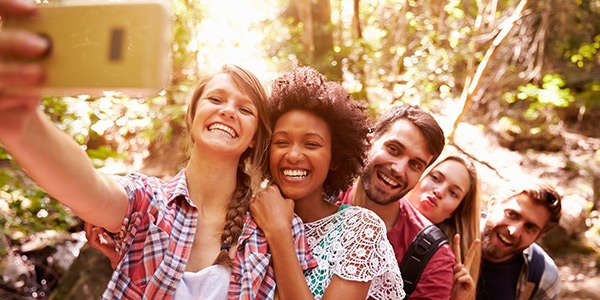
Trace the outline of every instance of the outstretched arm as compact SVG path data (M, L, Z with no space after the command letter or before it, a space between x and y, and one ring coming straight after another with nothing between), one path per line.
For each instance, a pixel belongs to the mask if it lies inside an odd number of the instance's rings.
M451 299L453 300L474 299L476 288L474 281L469 271L474 259L474 257L476 250L480 245L480 239L475 239L469 248L466 256L464 266L461 262L460 235L458 233L454 236L453 245L453 251L455 255L456 263L454 267L454 282L452 290Z
M86 154L72 138L57 128L51 121L38 107L41 96L35 92L37 87L44 82L45 73L41 65L27 61L38 57L43 54L48 46L46 42L34 33L21 30L3 29L0 33L0 142L35 182L52 196L69 207L78 215L85 220L114 232L118 232L127 207L127 196L123 187L107 176L95 170ZM1 17L24 17L34 15L38 12L33 3L16 0L0 0L0 13Z

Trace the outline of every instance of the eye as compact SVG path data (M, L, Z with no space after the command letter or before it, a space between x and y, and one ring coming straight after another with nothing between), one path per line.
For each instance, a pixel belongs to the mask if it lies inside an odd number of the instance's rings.
M388 152L393 155L396 156L400 154L400 149L397 147L393 145L388 145L387 148Z
M314 149L322 147L320 143L313 141L307 141L309 142L305 142L307 143L305 144L308 149Z
M538 227L534 225L526 225L525 228L526 231L531 234L537 234L538 230Z
M251 109L246 107L242 107L240 110L243 114L248 115L254 115L254 111Z
M219 98L215 97L208 97L207 99L211 102L217 104L224 102Z
M440 179L439 178L436 174L430 174L430 176L433 180L435 182L439 182Z
M273 139L271 143L274 146L280 148L287 147L285 146L289 145L289 141L283 138L276 138L278 139Z
M506 210L505 212L505 216L510 219L514 219L513 220L518 218L518 214L515 211L511 210Z
M451 196L454 198L455 198L459 199L460 197L458 193L454 191L450 191Z
M411 160L410 163L411 168L416 171L419 172L421 172L423 169L423 167L421 163L415 160Z

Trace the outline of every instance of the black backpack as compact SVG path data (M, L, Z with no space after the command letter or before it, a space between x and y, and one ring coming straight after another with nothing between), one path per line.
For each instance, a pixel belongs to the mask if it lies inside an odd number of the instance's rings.
M448 243L445 233L438 227L434 225L429 225L421 230L415 238L408 249L399 265L404 284L404 290L406 294L406 299L413 292L427 263L434 254L443 244Z

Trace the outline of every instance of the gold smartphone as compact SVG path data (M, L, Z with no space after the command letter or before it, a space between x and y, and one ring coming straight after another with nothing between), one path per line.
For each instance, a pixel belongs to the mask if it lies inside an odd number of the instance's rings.
M41 3L38 17L27 19L5 19L3 26L29 29L48 38L52 44L49 52L42 62L47 71L47 80L42 90L45 95L62 96L86 95L99 96L109 91L136 97L145 97L154 95L166 88L170 73L169 49L171 38L171 13L166 0L126 0L122 1L74 0L64 0L54 3Z

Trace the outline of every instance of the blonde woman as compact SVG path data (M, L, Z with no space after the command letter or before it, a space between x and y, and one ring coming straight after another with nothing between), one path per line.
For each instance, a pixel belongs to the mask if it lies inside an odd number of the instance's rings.
M442 159L430 168L413 189L407 194L407 198L413 207L433 223L440 227L449 239L450 244L455 253L456 263L454 270L454 284L451 296L453 300L464 299L474 299L476 283L479 273L479 262L481 257L480 242L480 230L479 225L480 217L479 180L476 170L472 164L458 156L449 156Z

